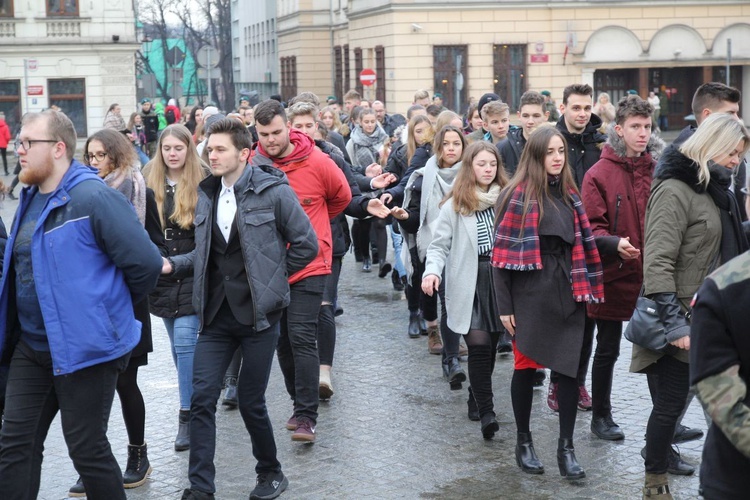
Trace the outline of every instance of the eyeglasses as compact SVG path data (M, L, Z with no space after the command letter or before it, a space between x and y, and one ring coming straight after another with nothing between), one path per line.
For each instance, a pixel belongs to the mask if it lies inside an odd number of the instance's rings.
M40 140L26 139L24 140L15 140L14 145L15 149L17 150L22 146L24 150L30 150L34 143L56 143L60 141L54 140Z
M88 154L84 154L83 157L85 161L89 162L95 159L100 162L104 160L108 153L104 152L100 152L98 153Z

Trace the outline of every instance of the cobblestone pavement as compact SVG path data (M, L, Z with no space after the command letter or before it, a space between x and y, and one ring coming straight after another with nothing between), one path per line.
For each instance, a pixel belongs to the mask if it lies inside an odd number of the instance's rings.
M500 431L492 441L483 441L478 424L466 418L466 390L451 392L442 377L438 356L428 355L425 338L413 341L406 336L407 302L390 286L390 280L362 274L351 256L346 257L339 297L346 313L337 320L339 332L334 370L335 394L330 402L321 404L317 442L313 445L292 443L284 424L292 409L278 367L274 366L267 396L281 461L291 484L283 498L313 499L402 498L533 498L537 499L636 498L644 475L640 451L650 404L644 376L626 373L631 350L624 340L614 391L614 416L627 435L625 442L613 443L594 439L589 431L590 413L579 412L575 441L578 458L587 471L587 479L569 484L558 475L556 464L557 417L546 407L545 390L535 391L532 426L536 447L547 470L543 476L521 474L514 461L515 431L509 393L512 359L500 359L493 380ZM177 386L167 336L160 319L154 318L154 352L139 376L147 407L147 442L154 471L146 485L127 493L134 500L180 498L182 489L188 487L187 472L188 452L175 452L172 447L177 425ZM217 499L246 499L254 483L254 462L248 437L238 412L218 409ZM47 440L40 499L63 499L77 476L68 457L57 418ZM116 397L108 435L120 464L125 465L127 440ZM676 498L697 497L698 477L671 477ZM683 456L692 463L699 463L702 441L682 446ZM687 425L705 428L698 403L693 404L686 419Z

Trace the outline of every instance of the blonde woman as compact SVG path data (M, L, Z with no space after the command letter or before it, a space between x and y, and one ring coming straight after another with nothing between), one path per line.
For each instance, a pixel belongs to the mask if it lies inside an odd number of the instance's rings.
M198 195L198 184L206 177L208 170L199 157L190 132L184 125L174 124L164 129L160 136L155 156L145 169L146 183L154 192L162 229L166 242L169 257L188 253L194 249L194 218ZM176 451L188 450L190 445L188 425L192 387L193 357L199 324L198 318L192 306L193 277L178 279L162 275L159 280L155 291L150 297L151 313L163 319L170 339L173 359L177 369L180 400L179 425L177 437L174 444Z
M654 351L633 345L631 371L647 374L653 405L646 431L644 497L672 498L662 494L668 485L667 473L680 458L671 446L676 425L685 406L689 388L689 353L691 346L691 326L686 318L693 297L708 274L749 248L740 224L739 206L730 189L733 171L739 166L750 145L750 138L746 129L734 116L723 113L713 113L704 120L691 137L680 146L667 148L656 166L645 218L644 273L644 294L654 300L665 328L665 334L672 347L668 353Z

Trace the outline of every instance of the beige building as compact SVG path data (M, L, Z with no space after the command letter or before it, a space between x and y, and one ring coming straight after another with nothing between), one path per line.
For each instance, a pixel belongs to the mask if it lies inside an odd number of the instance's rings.
M135 53L137 49L133 3L110 0L96 2L44 0L14 1L0 0L0 107L14 132L24 112L41 110L56 105L72 119L80 140L101 128L105 114L112 103L120 104L126 119L136 107Z
M367 99L383 99L391 112L404 112L411 103L414 91L420 88L443 94L446 107L463 110L471 97L477 99L485 92L495 92L514 109L523 91L548 89L559 104L564 86L576 82L590 83L598 93L608 91L615 101L632 88L644 97L655 87L668 96L670 125L681 126L689 113L693 90L703 82L727 80L728 47L731 43L730 82L750 97L750 2L746 0L624 0L618 3L600 0L577 1L367 0L279 0L277 7L277 28L281 75L281 92L286 99L303 90L340 97L349 88L361 89ZM357 75L366 68L376 70L375 85L363 88ZM750 116L750 99L744 99L743 115Z

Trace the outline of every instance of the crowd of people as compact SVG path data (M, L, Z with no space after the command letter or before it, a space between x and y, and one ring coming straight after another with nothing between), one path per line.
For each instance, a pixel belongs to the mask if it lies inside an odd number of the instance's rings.
M438 355L449 390L461 390L468 380L467 418L478 423L482 438L491 440L500 429L494 409L492 377L497 356L513 356L514 369L509 386L516 431L515 460L522 473L543 474L546 470L532 439L533 392L549 375L546 404L559 415L557 468L566 481L586 478L585 466L577 461L573 439L578 410L592 411L591 432L598 439L617 442L626 436L613 417L613 379L624 327L642 294L654 301L669 347L657 352L634 344L630 371L646 374L653 406L646 427L643 498L671 499L668 474L692 474L696 468L683 460L672 444L702 438L702 431L682 426L681 419L696 394L704 406L708 431L701 468L701 491L706 499L744 497L750 460L747 390L750 377L745 299L750 278L745 162L750 136L738 117L740 92L717 82L699 86L692 101L697 125L685 128L670 146L659 138L658 97L629 93L615 104L585 84L568 85L557 107L548 91L527 90L515 105L519 126L511 125L511 106L495 93L485 94L462 115L444 108L441 94L418 90L405 115L389 114L383 101L368 102L352 89L339 100L303 92L286 102L272 98L253 105L244 95L235 111L225 114L213 106L186 108L144 100L126 122L118 104L110 105L102 129L86 139L81 162L75 160L76 134L70 119L56 109L25 115L15 141L18 177L25 185L8 237L1 223L0 239L5 245L0 292L0 491L9 498L37 498L46 432L58 411L72 462L80 476L68 494L96 499L125 498L125 489L143 485L152 471L146 440L148 417L137 376L152 350L151 315L162 319L169 337L179 393L174 450L189 451L189 482L182 500L210 500L215 494L216 410L219 403L239 410L251 440L257 478L250 499L276 499L287 487L264 398L275 353L292 405L286 425L294 442L315 443L319 401L333 398L338 286L344 257L351 250L364 273L376 272L407 298L406 335L425 339L428 353ZM125 472L118 466L105 434L115 392L119 395L129 444ZM0 115L0 142L3 160L10 136ZM586 383L591 356L591 396Z

